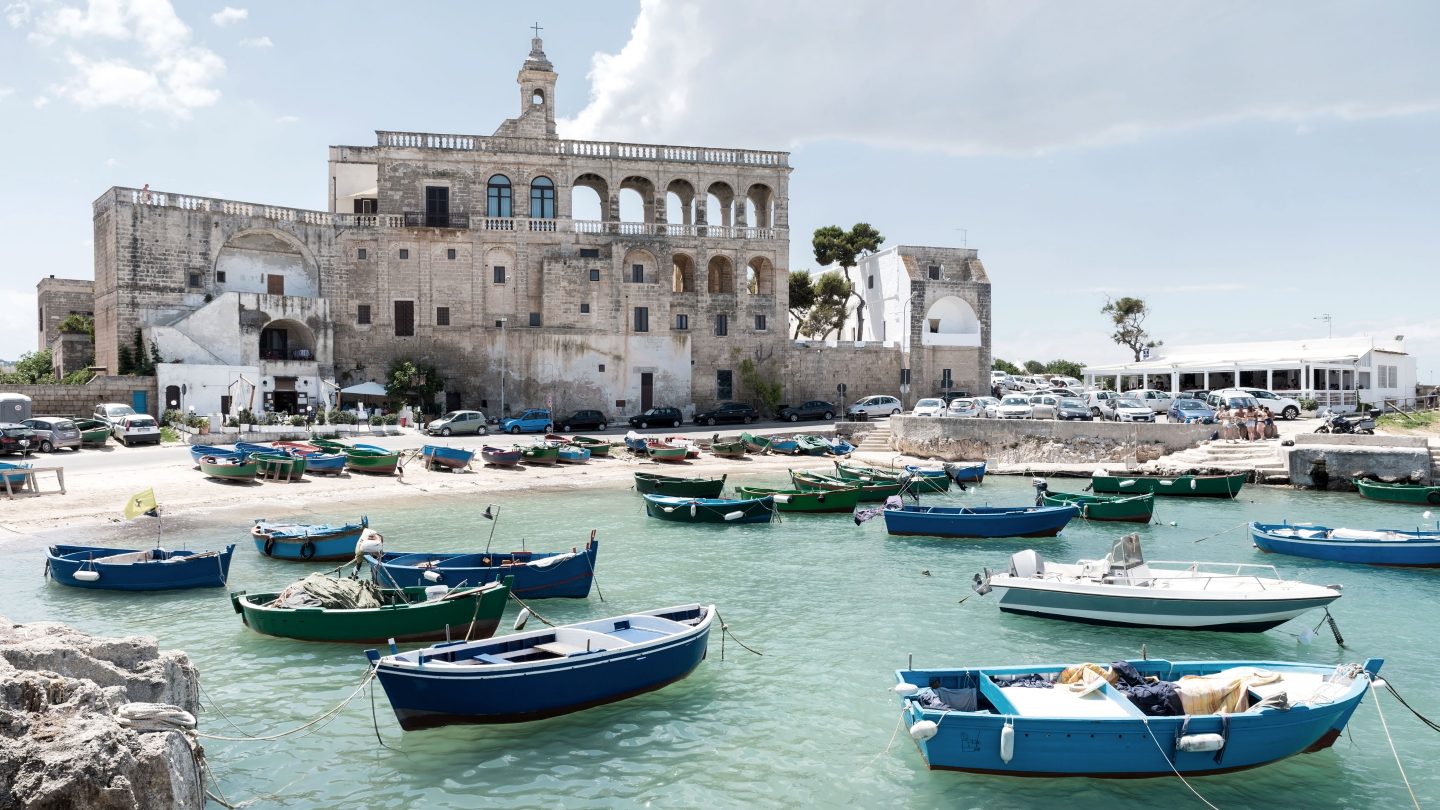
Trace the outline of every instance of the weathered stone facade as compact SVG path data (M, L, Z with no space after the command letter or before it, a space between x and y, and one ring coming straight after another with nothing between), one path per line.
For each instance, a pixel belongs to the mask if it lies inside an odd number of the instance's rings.
M88 335L66 334L59 331L60 324L70 315L93 316L95 298L93 281L78 279L62 279L51 275L37 283L38 327L38 350L52 350L53 366L58 377L93 363L93 341Z
M136 409L158 417L162 409L155 395L157 378L145 376L101 376L84 385L7 385L7 392L19 393L32 398L31 413L35 416L57 416L90 417L96 405L108 403L137 404L137 391L144 397L143 407Z

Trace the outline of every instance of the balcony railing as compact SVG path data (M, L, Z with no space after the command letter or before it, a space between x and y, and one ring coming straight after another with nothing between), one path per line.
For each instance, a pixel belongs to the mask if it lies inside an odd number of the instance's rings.
M377 146L382 147L458 151L475 151L652 161L788 168L788 152L644 144L567 140L384 131L377 131Z
M432 214L421 211L407 211L403 213L405 227L420 227L466 229L470 227L469 213Z
M261 360L270 361L315 361L314 352L310 349L298 348L287 350L261 349L259 353Z

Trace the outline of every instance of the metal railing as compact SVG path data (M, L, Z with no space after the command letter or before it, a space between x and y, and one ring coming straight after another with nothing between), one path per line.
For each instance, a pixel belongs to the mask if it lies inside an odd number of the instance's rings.
M407 211L403 213L404 227L426 227L437 228L466 229L470 228L470 218L468 213L433 214L421 211Z

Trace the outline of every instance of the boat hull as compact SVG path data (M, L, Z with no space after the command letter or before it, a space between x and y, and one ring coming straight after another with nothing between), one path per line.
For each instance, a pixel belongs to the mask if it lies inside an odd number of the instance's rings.
M1103 585L1071 590L1037 587L1024 583L1006 584L1004 579L993 576L990 582L1002 612L1097 625L1233 632L1262 632L1284 623L1310 610L1327 606L1340 595L1279 599L1209 599L1179 596L1168 598L1128 594L1105 593L1103 589L1116 587Z
M559 447L537 445L520 449L521 459L524 463L534 465L556 465L559 460Z
M503 553L385 553L372 571L372 580L383 587L411 587L437 584L474 586L513 577L511 591L521 598L587 598L594 578L594 567L598 552L598 541L591 541L586 548L552 564L544 566L534 565L548 558L568 555L572 552L550 553L517 552Z
M1440 505L1440 486L1433 486L1402 484L1391 484L1357 479L1353 482L1361 496L1367 499L1389 502L1419 504Z
M777 510L784 513L833 513L838 512L851 513L856 506L860 493L859 489L806 491L773 489L760 487L736 487L736 495L742 498L759 498L768 496L773 498Z
M946 473L957 483L982 483L986 472L987 462L983 461L975 464L963 463L953 463L944 465Z
M509 597L509 588L503 584L451 598L427 601L423 587L403 589L411 604L402 603L373 609L343 609L267 607L279 595L275 593L251 594L241 591L231 593L232 605L248 627L262 634L308 641L360 643L382 643L392 638L398 641L426 641L450 638L487 638L494 634ZM396 594L396 589L386 589L388 594Z
M1323 536L1331 531L1325 527L1309 527L1251 523L1252 543L1262 551L1337 562L1400 567L1440 567L1440 531L1417 531L1379 530L1388 533L1415 538L1402 540L1390 539L1352 539ZM1304 537L1299 532L1315 532L1322 536Z
M710 449L711 454L723 458L742 458L747 452L744 441L736 441L734 442L712 442Z
M1265 765L1288 757L1329 747L1342 731L1370 687L1364 674L1346 684L1338 697L1295 705L1285 710L1271 708L1229 715L1145 716L1119 703L1112 717L1029 716L1012 711L1005 694L988 676L1034 673L1042 667L1001 667L984 669L979 693L1000 703L994 711L940 712L903 698L903 722L910 726L924 719L937 723L935 735L916 744L929 769L1031 777L1139 778L1207 775L1236 771ZM1170 668L1170 678L1178 678L1187 668L1210 673L1229 667L1256 667L1290 676L1327 676L1334 667L1272 662L1191 662L1131 661L1143 676L1157 671L1156 663ZM962 670L898 671L895 676L900 683L952 682ZM1186 736L1214 735L1224 741L1220 750L1182 750L1179 741ZM1008 724L1013 742L1009 758L1002 757L1002 737ZM1096 701L1126 701L1105 686ZM1383 662L1373 658L1364 665L1371 674L1377 673Z
M352 471L380 475L393 475L398 465L399 457L397 453L387 453L383 454L364 451L358 452L352 449L346 451L345 467Z
M1233 498L1240 492L1247 478L1248 473L1238 473L1230 475L1159 477L1153 476L1092 476L1092 490L1098 494L1150 494L1166 496Z
M422 457L431 468L465 469L473 459L475 454L473 451L434 445L423 445L422 450Z
M288 524L272 524L267 521L258 521L251 531L256 550L263 555L279 559L297 561L333 561L354 559L356 544L362 531L368 526L368 522L338 526L322 526L313 528L302 525Z
M636 472L634 476L635 490L641 494L651 494L697 498L719 498L723 490L727 476L709 479L701 478L687 478L657 475L652 473Z
M267 476L271 475L284 477L292 480L302 478L307 469L307 459L303 456L293 456L279 451L266 454L252 454L249 459L257 464L257 474Z
M253 480L258 470L258 464L255 460L232 464L216 459L212 455L200 458L199 465L204 476L225 480Z
M101 559L106 556L143 553L136 550L64 545L50 546L45 569L57 583L74 587L104 590L143 591L172 590L225 586L235 546L231 543L222 552L198 553L186 551L162 552L166 559L173 558L180 561L162 561L127 564L86 563L87 558ZM77 578L76 574L82 571L97 572L98 579Z
M582 436L576 436L571 439L571 443L584 448L590 451L590 455L595 458L608 457L613 446L610 442Z
M482 461L486 464L494 466L512 467L518 465L521 459L521 451L517 449L509 450L484 446L481 452Z
M670 522L727 524L771 523L775 509L773 498L768 496L751 499L719 499L645 495L646 511L647 516Z
M1073 506L1059 507L1020 507L1009 509L992 507L958 508L907 506L901 509L885 509L883 514L888 532L893 535L962 538L1045 537L1056 536L1072 518L1078 515L1079 510Z
M868 482L857 479L847 480L816 474L792 471L791 476L796 489L804 491L842 491L848 489L859 489L858 502L883 502L888 498L900 493L901 483L886 481Z
M1079 517L1090 521L1149 523L1153 516L1154 494L1112 497L1054 492L1043 495L1044 506L1074 506L1080 508Z
M558 450L558 462L566 464L579 464L588 462L591 456L591 451L582 446L576 445L561 446Z

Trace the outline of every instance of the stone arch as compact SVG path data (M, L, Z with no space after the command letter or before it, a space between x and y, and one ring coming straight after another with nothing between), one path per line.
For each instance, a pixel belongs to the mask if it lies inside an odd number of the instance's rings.
M647 178L640 176L626 176L619 185L620 221L652 223L656 222L655 211L655 184Z
M735 280L734 265L728 257L723 255L715 255L710 258L707 268L707 292L712 293L731 294L735 293Z
M539 87L532 88L531 99L530 99L532 106L538 106L543 107L546 101L544 88Z
M580 175L573 180L571 187L571 218L579 220L610 221L609 204L609 183L605 178L593 173L586 173Z
M317 298L321 292L318 264L309 248L292 234L280 230L263 228L243 230L229 236L217 253L212 276L215 286L224 291L268 293L273 287L267 276L278 275L284 280L280 283L284 295Z
M930 345L979 345L981 325L972 306L961 298L952 295L940 298L931 304L926 311L922 332L922 343Z
M672 290L676 293L692 293L696 291L696 285L695 272L696 268L694 259L685 253L674 253L672 260Z
M302 322L288 318L278 318L269 320L261 329L259 335L259 355L261 360L277 361L294 360L315 360L318 346L315 332Z
M757 183L750 186L746 193L746 220L749 225L762 228L772 228L774 221L774 192L768 185Z
M495 283L495 267L505 267L505 285L513 284L516 277L517 269L515 254L509 248L501 247L492 247L485 251L483 267L479 268L482 275L480 281L485 284L486 289L499 285Z
M773 264L768 257L758 256L751 259L746 265L746 284L747 292L752 295L774 295L774 277L775 273Z
M728 184L722 181L718 181L711 184L707 189L707 196L705 208L706 214L705 222L714 225L729 226L733 224L733 210L735 195L733 188Z
M667 186L666 204L667 208L667 222L687 226L695 224L695 214L696 192L694 186L688 181L684 179L674 179Z
M638 248L632 248L625 255L622 270L623 278L628 282L634 281L634 268L637 264L642 267L640 283L653 282L658 280L658 263L656 257L650 251Z

